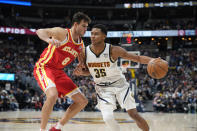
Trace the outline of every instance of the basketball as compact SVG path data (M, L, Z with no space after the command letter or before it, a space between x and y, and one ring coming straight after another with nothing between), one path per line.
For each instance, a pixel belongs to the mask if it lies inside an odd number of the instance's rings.
M149 62L147 66L147 71L150 76L155 79L160 79L166 76L166 75L168 71L168 62L159 58L158 59L154 59Z

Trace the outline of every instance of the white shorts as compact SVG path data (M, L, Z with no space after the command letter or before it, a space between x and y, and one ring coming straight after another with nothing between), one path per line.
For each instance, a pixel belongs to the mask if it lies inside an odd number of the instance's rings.
M136 108L136 105L134 97L134 87L133 85L129 86L129 83L124 80L124 81L117 83L119 84L115 84L105 87L107 86L100 86L96 85L95 87L97 94L97 101L98 103L96 107L100 110L103 110L110 107L109 105L111 105L111 107L114 111L117 107L116 106L116 99L122 108L127 110Z

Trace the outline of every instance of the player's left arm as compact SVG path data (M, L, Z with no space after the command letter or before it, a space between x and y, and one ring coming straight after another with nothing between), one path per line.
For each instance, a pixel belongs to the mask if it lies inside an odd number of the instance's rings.
M85 53L85 47L84 45L79 55L78 56L78 60L79 62L76 68L74 69L73 74L77 76L89 76L90 74L88 67L87 67L85 59L86 59L85 56L86 58Z
M124 59L130 60L134 62L138 62L142 64L148 64L150 60L152 60L156 58L152 58L147 56L140 56L136 55L133 53L127 52L124 48L117 46L112 46L111 51L112 55L111 53L111 56L113 60L117 60L119 56L120 57Z
M91 75L87 67L87 69L85 68L80 68L76 67L73 72L73 75L80 76L90 76Z

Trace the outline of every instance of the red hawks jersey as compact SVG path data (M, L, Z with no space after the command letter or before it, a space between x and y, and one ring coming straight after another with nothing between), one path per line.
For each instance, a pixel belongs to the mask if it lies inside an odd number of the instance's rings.
M41 55L40 58L36 64L37 67L44 66L53 68L58 69L62 69L67 65L71 63L78 55L82 49L83 47L83 42L81 38L80 39L80 43L76 43L73 39L72 37L71 30L69 29L67 29L68 33L67 39L62 42L60 47L57 48L53 45L49 44L47 48L45 48L45 49Z

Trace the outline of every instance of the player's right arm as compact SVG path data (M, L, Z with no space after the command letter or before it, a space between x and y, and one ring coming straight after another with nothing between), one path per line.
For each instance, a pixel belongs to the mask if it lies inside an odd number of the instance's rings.
M111 53L112 53L111 55L113 59L113 60L117 60L119 57L125 59L130 60L134 62L138 62L142 64L148 64L150 61L156 59L154 58L153 58L146 56L140 56L136 55L133 53L127 52L124 48L117 46L112 46ZM159 59L159 58L155 58L157 59Z
M57 44L60 44L60 42L66 39L67 35L67 30L64 29L60 27L53 27L55 28L51 28L39 29L37 30L36 33L40 39L50 44L53 44L57 46L61 46Z

